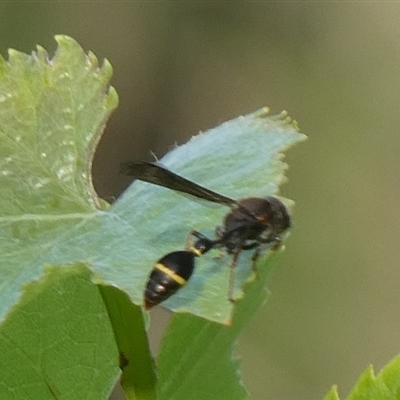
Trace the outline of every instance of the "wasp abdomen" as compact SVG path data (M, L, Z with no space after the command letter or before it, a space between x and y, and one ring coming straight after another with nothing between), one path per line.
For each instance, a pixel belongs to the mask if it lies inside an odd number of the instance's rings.
M167 254L158 261L154 267L149 277L144 294L144 305L147 310L164 301L171 296L183 286L184 286L192 274L195 266L194 260L195 256L191 251L175 251Z

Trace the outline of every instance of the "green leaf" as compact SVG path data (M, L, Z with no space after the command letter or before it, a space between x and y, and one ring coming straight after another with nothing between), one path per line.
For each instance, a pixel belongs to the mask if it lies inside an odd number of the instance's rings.
M118 353L115 343L112 328L98 288L91 282L91 274L85 266L77 264L60 268L49 266L41 279L24 287L24 292L18 306L12 310L3 324L0 333L0 373L0 399L44 400L49 399L107 399L118 377Z
M82 259L79 249L73 256L66 258L57 255L59 245L72 229L84 221L94 219L100 215L98 199L94 192L91 182L90 168L95 146L104 127L105 120L118 103L116 93L108 84L112 71L110 64L106 60L100 68L93 54L85 55L77 43L68 37L59 36L57 53L52 60L48 60L46 52L40 47L30 56L13 50L9 51L9 61L0 58L0 199L0 264L2 283L0 290L0 322L19 297L22 285L40 277L45 263L64 264L61 258L69 263Z
M398 400L400 397L400 356L397 356L383 368L377 376L374 375L373 367L369 367L361 376L359 380L347 398L349 400ZM339 400L336 387L333 387L329 393L324 398L324 400Z
M120 362L123 373L121 377L121 386L128 400L134 399L155 400L155 383L156 379L153 367L153 361L150 355L150 351L146 332L144 327L141 309L133 305L126 294L111 286L99 286L106 307L112 324L116 342L119 350Z

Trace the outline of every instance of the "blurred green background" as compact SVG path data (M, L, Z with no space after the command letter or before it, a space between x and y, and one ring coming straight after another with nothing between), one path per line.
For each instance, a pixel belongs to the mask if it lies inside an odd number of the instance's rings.
M288 152L286 160L290 165L289 182L281 188L284 195L297 201L294 217L295 226L271 285L272 296L242 337L238 348L243 360L244 379L255 400L320 400L333 383L337 383L342 397L347 393L363 370L371 363L378 369L400 351L400 267L400 217L398 211L400 188L399 154L400 42L400 3L252 2L55 2L0 2L0 52L5 58L9 47L30 53L37 43L54 52L54 34L67 34L77 40L86 51L91 50L100 58L107 57L114 66L113 84L120 95L120 106L110 121L95 158L94 175L98 193L109 201L118 196L129 181L118 174L120 161L131 159L152 159L150 151L161 157L175 142L182 143L200 130L205 130L233 117L268 106L276 113L286 108L310 139ZM158 311L153 318L163 321L165 316Z

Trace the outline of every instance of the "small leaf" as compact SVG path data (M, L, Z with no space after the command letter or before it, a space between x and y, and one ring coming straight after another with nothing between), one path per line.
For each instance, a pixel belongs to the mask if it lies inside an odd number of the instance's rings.
M398 399L400 398L400 355L398 355L383 368L378 375L378 379L380 379L390 390L395 398Z
M397 356L382 369L376 377L371 366L363 373L348 397L346 398L349 400L396 400L400 398L400 356ZM335 386L324 398L324 400L340 400Z
M340 400L337 390L337 386L335 385L334 385L324 398L323 400Z
M387 400L396 400L381 380L375 378L374 373L372 366L363 373L356 385L349 396L347 400L362 400L366 399Z

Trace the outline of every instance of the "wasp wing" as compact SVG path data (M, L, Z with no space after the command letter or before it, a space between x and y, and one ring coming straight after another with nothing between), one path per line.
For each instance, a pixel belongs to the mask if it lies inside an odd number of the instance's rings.
M236 201L206 188L178 175L167 169L159 165L142 161L134 161L132 162L126 162L122 164L121 172L134 178L143 181L164 187L173 190L181 192L212 202L225 205L231 207L240 207Z

